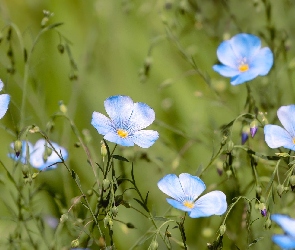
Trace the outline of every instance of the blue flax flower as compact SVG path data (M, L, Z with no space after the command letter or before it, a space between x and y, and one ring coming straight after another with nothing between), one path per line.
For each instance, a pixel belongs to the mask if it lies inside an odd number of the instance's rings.
M17 157L14 152L8 155L8 156L13 159L13 160L22 162L24 164L29 162L31 166L40 170L49 169L53 169L57 167L56 163L61 162L60 158L59 157L49 144L43 139L39 139L33 147L32 143L26 141L22 141L22 149L20 155ZM53 142L51 142L54 148L58 153L62 155L63 159L66 160L68 156L66 149ZM11 148L13 148L15 143L11 143ZM28 156L29 159L27 159L27 154ZM47 154L44 153L47 151Z
M275 235L272 236L272 238L273 242L280 246L283 249L288 250L295 249L295 220L286 215L280 214L275 214L271 215L271 220L272 220L278 224L283 230L285 234Z
M169 174L164 177L158 182L158 186L161 191L173 198L174 199L167 198L167 202L172 206L178 209L185 211L192 218L207 217L213 215L221 215L226 212L227 206L226 197L224 193L220 191L214 191L210 192L199 198L200 194L206 189L206 185L204 183L199 177L191 175L187 173L183 173L179 175L179 179L175 174Z
M110 118L110 119L104 115L98 112L93 112L91 124L95 127L99 134L104 135L104 139L123 146L132 146L135 144L143 148L147 148L154 144L154 142L158 139L159 135L157 131L149 130L141 130L151 124L155 118L155 114L154 110L144 103L139 102L135 104L129 96L116 95L118 96L111 96L105 100L104 104L106 111Z
M282 146L282 147L295 151L295 105L291 105L287 106L283 106L278 109L277 114L278 117L284 128L281 127L276 125L266 125L264 128L265 140L267 144L270 148L277 148Z
M236 35L229 40L222 42L219 46L217 50L217 56L219 60L222 64L213 66L213 69L220 74L226 77L231 77L231 85L237 85L249 81L255 78L259 75L263 76L267 74L270 70L273 64L273 54L268 47L261 48L261 43L260 39L256 36L249 34L240 33Z
M10 96L7 94L4 94L0 95L0 119L4 116L7 111L10 100ZM2 81L0 79L0 92L3 89L4 85Z

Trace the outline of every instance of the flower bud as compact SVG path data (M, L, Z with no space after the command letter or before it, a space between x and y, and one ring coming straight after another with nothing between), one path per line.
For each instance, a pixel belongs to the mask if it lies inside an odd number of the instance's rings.
M266 221L265 220L264 228L266 229L270 229L271 227L272 222L271 221L269 217L268 217Z
M226 230L226 225L224 224L222 224L219 229L221 237L222 236L223 236Z
M62 113L65 114L67 113L67 106L62 102L64 101L59 101L59 108Z
M280 184L279 184L276 189L279 196L281 197L282 193L283 195L284 190L284 186Z
M79 240L77 239L73 240L71 243L71 247L74 248L78 247L79 245Z
M115 205L118 206L122 203L124 202L123 197L123 195L119 195L115 196Z
M107 155L107 149L105 144L103 140L101 142L101 154L103 158Z
M109 221L112 219L108 216L110 215L106 215L106 216L103 220L104 225L105 229L109 224Z
M226 173L228 178L232 175L232 171L231 170L227 170Z
M260 185L256 187L256 196L259 197L260 197L262 193L262 189Z
M22 150L22 142L20 140L16 140L14 143L14 150L17 158L18 156L19 158L20 153Z
M44 28L48 22L49 20L50 19L46 16L44 17L43 18L41 22L41 27Z
M291 186L292 192L294 190L295 186L295 175L291 175L289 181L289 182Z
M249 128L248 126L244 126L242 130L241 141L242 146L244 144L246 144L244 143L248 140L249 134Z
M158 249L158 242L155 240L153 240L150 245L148 249L149 250L154 250Z
M33 133L37 133L40 132L40 128L38 126L32 125L32 126L29 130L29 132L33 134Z
M32 178L33 179L35 179L38 175L40 173L33 173Z
M68 215L69 214L66 213L62 214L60 218L60 222L63 223L68 220Z
M115 217L116 217L118 213L118 209L115 205L113 208L112 206L111 212L114 218Z
M264 217L267 215L267 211L266 207L264 203L260 203L258 207L259 207L261 215Z
M22 165L22 172L25 177L27 177L29 172L29 166L27 164L23 164L25 165Z
M233 149L234 147L234 144L232 140L230 140L227 145L227 148L230 153Z
M252 137L253 138L257 132L258 128L258 122L255 118L250 124L250 133Z
M108 189L110 185L110 181L108 179L104 179L102 182L103 189L104 191Z
M88 196L92 196L93 195L93 191L94 190L91 189L87 190L87 194Z
M64 52L64 45L60 44L58 44L57 48L60 53L63 54Z

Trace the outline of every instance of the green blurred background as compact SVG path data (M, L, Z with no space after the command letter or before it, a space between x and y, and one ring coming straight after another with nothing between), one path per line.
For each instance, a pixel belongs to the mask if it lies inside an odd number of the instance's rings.
M169 207L165 200L166 196L157 189L157 181L168 173L184 173L197 174L199 168L206 166L219 147L221 139L220 126L229 122L245 111L246 85L231 86L228 80L213 72L212 65L217 63L216 49L221 41L241 32L250 33L261 37L263 46L269 46L275 53L275 65L269 76L257 78L250 83L254 97L261 112L266 112L269 122L277 122L275 112L279 106L294 103L293 71L295 66L294 33L295 6L293 1L249 0L245 1L191 0L155 0L143 1L121 0L0 0L0 25L3 37L0 47L0 75L5 85L5 90L12 98L9 111L0 123L14 131L19 130L24 71L23 54L20 43L29 51L40 30L44 9L54 13L46 25L62 22L61 26L42 34L35 47L30 59L27 97L24 126L36 124L44 131L51 115L58 111L60 101L67 105L69 114L81 132L87 128L92 138L90 146L94 160L100 162L100 142L102 138L90 124L92 111L104 112L103 102L108 96L120 94L129 96L136 102L143 102L155 109L156 121L150 128L160 132L160 138L152 147L146 150L137 147L117 149L118 153L135 162L135 175L143 193L150 192L149 208L158 215L164 215ZM67 171L60 165L57 170L42 173L34 182L35 187L41 185L50 191L38 193L34 199L34 211L43 215L51 215L59 219L63 209L68 209L74 197L79 193ZM228 230L224 242L224 249L245 249L246 244L259 237L266 237L250 248L255 249L271 249L270 231L262 231L265 219L261 218L258 210L252 213L252 220L257 219L248 231L245 225L245 209L242 202L229 217ZM227 195L228 203L243 190L250 199L256 196L254 190L246 188L252 180L251 169L247 158L242 151L236 160L237 180L218 175L215 163L202 177L207 185L207 191L216 189L223 190ZM76 139L67 121L57 119L50 138L69 150L69 164L78 174L85 192L91 188L95 180L83 149L74 147ZM125 225L118 223L114 224L114 237L118 249L129 249L151 226L140 214L120 206L118 219L135 224L136 229L127 229ZM206 243L215 240L222 217L215 216L204 219L187 219L185 225L189 249L207 249ZM11 186L4 171L2 175L0 242L5 250L17 224L12 218L11 210L18 211L12 197L17 197L17 191ZM3 129L1 133L1 144L0 159L8 169L13 169L13 162L7 158L9 144L17 138ZM255 137L248 142L253 149L263 153L271 152L264 143L262 128ZM20 41L13 30L11 42L7 41L7 25L12 23L19 28ZM76 68L72 66L66 50L62 55L57 46L68 43ZM240 144L241 122L234 126L232 139L235 144ZM64 246L68 246L78 232L77 228L71 235L63 234L61 240ZM117 164L117 173L130 174L131 164ZM11 45L15 63L15 74L9 74L11 62L7 54ZM271 174L269 163L262 162L259 170L263 176ZM85 208L79 204L74 210L75 216L85 219ZM124 194L124 198L137 207L132 199L135 194L130 191ZM179 231L171 226L170 231L177 240L181 240ZM179 211L172 209L168 214L181 215ZM35 142L39 137L31 134L30 139ZM293 196L292 192L286 199L286 205ZM52 236L52 231L48 230L48 241ZM147 249L147 243L137 249ZM160 249L164 247L159 239ZM173 249L180 249L176 243ZM75 75L77 79L70 78Z

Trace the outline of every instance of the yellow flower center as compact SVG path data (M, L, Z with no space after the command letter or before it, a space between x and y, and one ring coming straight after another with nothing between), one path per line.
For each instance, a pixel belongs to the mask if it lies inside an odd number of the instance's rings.
M293 144L295 144L295 136L292 140Z
M118 129L117 132L117 133L120 137L125 138L128 136L128 132L122 129Z
M249 70L249 65L245 63L241 63L243 64L240 64L238 68L240 72L244 72Z
M194 207L194 203L190 201L184 201L183 204L185 206L192 209Z

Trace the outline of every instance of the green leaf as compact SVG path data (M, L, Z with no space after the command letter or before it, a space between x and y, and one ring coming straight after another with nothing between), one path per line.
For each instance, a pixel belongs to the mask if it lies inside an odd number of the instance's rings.
M127 159L122 156L118 155L113 155L112 157L115 159L122 161L129 162Z

